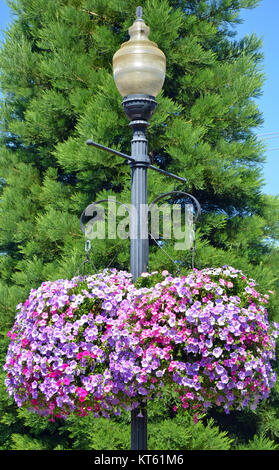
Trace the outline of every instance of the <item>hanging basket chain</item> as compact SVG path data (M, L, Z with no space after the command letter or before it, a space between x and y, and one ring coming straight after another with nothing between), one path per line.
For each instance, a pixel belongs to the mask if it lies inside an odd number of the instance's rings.
M124 207L129 211L129 207L126 205L112 199L108 198L109 199L103 199L95 202L87 207L83 212L80 218L80 224L81 230L85 235L85 246L86 258L80 266L77 271L78 273L82 267L83 268L83 272L85 276L85 265L88 264L88 263L92 265L96 273L100 272L100 269L98 270L92 261L89 255L89 253L91 249L91 240L87 238L86 237L86 231L84 225L84 219L86 215L87 208L91 208L91 215L92 215L94 207L101 203L108 202L112 202L112 203L120 205ZM119 249L108 264L105 269L107 269L110 267L121 251L123 245L125 241L125 238L120 245Z
M163 252L173 263L176 267L177 268L176 273L179 273L182 277L182 274L180 270L177 265L177 260L174 260L160 245L156 240L150 232L149 235L153 240L156 244ZM191 259L191 268L194 269L195 269L195 259L197 259L196 241L194 238L193 245L190 249Z
M167 193L162 194L155 199L149 206L147 216L148 218L148 214L151 213L153 206L160 200L168 196L179 195L177 194L183 195L192 199L196 205L197 211L196 218L195 216L193 227L193 235L194 233L193 245L188 252L191 254L191 261L190 265L193 270L195 267L195 258L197 258L196 244L195 231L195 225L200 217L201 213L201 207L199 201L192 195L183 191L172 191ZM157 245L164 253L173 263L177 269L176 273L182 274L180 270L177 265L177 260L174 260L163 248L156 240L150 232L149 235ZM187 261L187 255L186 258Z
M89 254L91 249L91 241L87 239L85 239L85 251L86 255L85 260L81 263L76 272L74 276L74 277L78 277L80 275L80 271L83 278L85 275L85 268L87 264L90 264L94 269L95 273L99 272L91 259Z
M174 263L177 269L177 271L181 276L182 274L180 270L177 266L177 262L164 250L153 236L150 232L149 234L150 236L156 244L173 263L173 265Z
M119 249L114 256L110 262L107 266L106 269L108 269L111 265L113 262L117 257L121 251L121 249L123 245L126 240L123 240L121 244L120 243L120 247Z

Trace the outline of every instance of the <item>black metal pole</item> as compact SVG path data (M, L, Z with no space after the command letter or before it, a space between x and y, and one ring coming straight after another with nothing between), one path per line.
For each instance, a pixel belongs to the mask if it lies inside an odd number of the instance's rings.
M147 151L148 142L146 138L146 122L140 122L131 123L133 130L133 136L131 153L135 161L130 164L132 170L131 201L132 208L130 226L130 268L134 281L144 272L148 271L148 256L149 252L148 229L145 222L146 218L147 202L147 170L149 162ZM139 412L139 407L131 412L131 450L143 450L147 449L147 407L143 405Z
M141 406L131 412L131 450L147 450L147 408L146 404L142 404Z
M149 158L147 152L147 148L148 142L146 138L146 124L143 120L131 124L133 128L132 153L134 160L130 165L132 171L131 178L131 209L130 232L130 267L134 282L140 276L142 272L146 272L148 268L148 228L146 223L147 203L147 171L149 162Z
M130 267L134 282L143 272L148 271L148 263L149 247L147 219L147 172L150 162L148 154L148 141L146 137L146 129L148 125L148 121L156 108L156 101L154 97L147 95L131 95L124 98L123 103L124 110L130 120L130 125L133 130L133 138L131 142L131 155L134 161L130 163L132 171L131 200L130 241ZM131 412L131 450L147 450L147 407L142 402L141 406Z

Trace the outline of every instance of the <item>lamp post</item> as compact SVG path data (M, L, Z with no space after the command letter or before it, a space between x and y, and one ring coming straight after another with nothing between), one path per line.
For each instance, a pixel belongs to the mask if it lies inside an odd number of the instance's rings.
M136 13L137 19L129 29L130 40L124 43L114 55L113 60L113 73L116 86L123 98L122 104L125 112L130 120L130 125L133 131L133 136L131 148L131 154L135 161L130 164L132 171L131 204L132 210L130 224L130 267L134 282L143 272L148 271L148 228L146 223L147 209L147 170L150 163L148 152L148 142L146 136L146 130L150 118L155 110L157 104L155 98L161 90L165 79L166 61L164 53L158 48L156 44L148 39L150 29L142 19L142 8L138 7ZM147 449L147 406L143 405L131 412L131 450L137 450Z
M136 14L136 19L129 29L130 40L124 43L114 55L113 60L113 71L115 83L123 99L122 104L125 112L130 120L133 136L131 143L131 155L127 155L89 140L87 144L124 158L128 161L131 168L132 177L131 188L130 241L130 269L134 281L144 272L148 271L148 260L149 250L147 208L147 170L151 169L184 183L185 179L151 165L148 153L148 141L146 135L146 129L149 125L148 121L154 112L157 104L156 97L161 90L165 79L166 61L164 53L158 48L157 44L149 40L148 36L150 30L142 18L143 12L141 7L137 7ZM147 450L147 412L146 405L143 401L139 407L131 412L131 450Z
M130 40L124 43L114 55L113 60L113 73L116 86L123 98L122 104L125 112L130 120L130 125L133 131L133 138L131 144L131 154L135 161L130 164L132 171L131 203L133 211L131 215L130 230L130 268L134 280L144 272L148 270L148 229L145 222L146 218L147 198L147 170L150 163L148 152L148 142L146 136L146 129L149 125L148 121L155 110L157 104L155 98L161 90L165 79L166 61L164 53L158 48L156 44L148 39L150 29L142 18L143 11L139 6L136 11L137 18L129 29Z
M148 39L150 30L142 18L142 8L138 7L136 12L137 18L129 29L130 40L122 45L113 58L113 71L115 83L123 99L122 104L125 112L130 120L130 125L133 132L133 138L131 142L131 156L135 159L130 165L132 170L131 199L132 210L130 224L130 267L134 282L143 272L148 271L148 254L149 250L148 229L146 221L147 211L147 172L150 162L148 154L148 141L146 137L146 130L150 118L155 110L157 104L155 98L162 88L165 79L166 59L164 53L158 48L156 44ZM147 449L147 406L143 404L131 412L131 450L140 450Z

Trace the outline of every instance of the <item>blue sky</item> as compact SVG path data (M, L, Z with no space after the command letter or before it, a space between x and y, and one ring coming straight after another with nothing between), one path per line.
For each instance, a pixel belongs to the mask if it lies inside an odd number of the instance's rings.
M279 110L279 85L278 81L279 75L279 26L278 22L279 14L279 0L261 0L260 5L254 9L250 10L242 10L241 17L244 21L243 24L238 26L237 31L240 38L247 34L254 33L263 39L263 50L265 57L263 66L266 79L263 89L263 94L257 101L264 118L264 125L257 131L266 144L266 162L263 169L265 184L264 191L268 194L279 195ZM0 29L5 30L11 20L9 9L4 0L0 0ZM0 40L2 35L0 31Z
M263 89L263 94L257 102L264 118L264 125L258 132L264 140L266 145L266 163L264 167L264 175L266 184L264 189L266 193L279 196L279 114L278 110L279 106L279 85L278 81L279 75L279 25L278 21L279 15L279 0L261 0L260 5L254 9L250 10L243 10L240 17L244 20L243 24L237 27L238 34L241 38L247 34L254 33L263 40L263 51L265 57L263 67L266 79Z

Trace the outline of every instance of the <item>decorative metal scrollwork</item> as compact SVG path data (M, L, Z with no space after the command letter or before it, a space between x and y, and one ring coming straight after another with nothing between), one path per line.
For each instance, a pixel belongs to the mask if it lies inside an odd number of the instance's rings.
M114 197L100 200L88 205L80 217L80 226L81 230L85 235L85 246L86 258L81 265L84 272L86 263L91 263L96 273L97 269L91 260L89 254L91 247L91 239L90 235L94 225L97 222L105 220L104 213L98 213L98 205L105 203L113 203L124 207L131 217L131 207L118 201ZM154 207L159 201L165 198L179 196L186 198L190 198L193 202L196 208L196 213L193 219L193 234L195 225L199 219L201 214L201 207L198 200L192 195L183 191L170 191L162 194L157 197L148 205L146 213L146 223L149 228L149 215L151 214ZM181 274L176 261L171 257L152 233L148 231L148 235L175 265L178 272ZM193 236L193 245L189 251L192 253L192 269L194 266L194 258L196 250L195 245L195 237ZM107 267L109 268L119 253L119 250L112 259ZM92 219L88 221L85 226L85 217L92 217ZM125 240L121 243L120 249L121 249ZM97 216L93 216L97 211ZM85 227L89 225L89 230Z
M196 215L193 221L193 245L190 249L191 257L191 266L193 270L195 266L196 244L194 233L195 225L199 219L201 214L201 207L199 201L192 195L186 192L182 191L172 191L167 193L164 193L155 198L152 202L148 207L148 212L147 217L151 213L153 208L157 202L167 197L178 195L189 198L193 200L196 207ZM177 260L174 260L167 252L160 243L158 243L155 237L149 231L149 235L156 244L164 253L175 265L178 272L181 274L181 272L177 264Z

